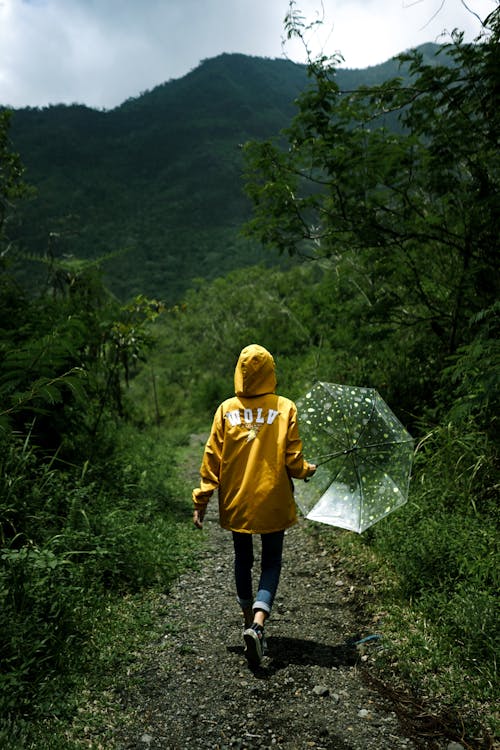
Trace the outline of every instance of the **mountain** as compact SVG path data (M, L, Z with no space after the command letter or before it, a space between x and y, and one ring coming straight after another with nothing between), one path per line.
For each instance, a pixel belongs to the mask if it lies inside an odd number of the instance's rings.
M37 196L20 207L18 234L22 247L35 254L73 255L80 258L96 258L118 251L117 255L105 263L106 280L111 289L123 299L138 293L156 296L171 304L180 299L194 277L215 278L234 268L258 262L280 262L240 235L240 228L251 212L249 202L243 192L241 144L248 140L273 137L288 124L295 111L294 100L307 84L306 67L283 59L265 59L236 54L225 54L205 61L182 78L165 83L106 112L79 105L57 105L39 109L14 109L10 136L26 168L26 180L37 189ZM338 70L338 83L345 90L379 82L398 74L398 63L392 60L365 70ZM423 52L430 59L438 47L427 44Z

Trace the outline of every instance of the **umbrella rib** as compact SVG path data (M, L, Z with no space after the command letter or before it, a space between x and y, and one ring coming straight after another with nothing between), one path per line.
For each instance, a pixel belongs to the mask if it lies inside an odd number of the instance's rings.
M317 466L323 465L323 464L327 463L333 459L342 456L346 456L351 453L357 450L356 446L351 448L346 449L329 454L325 454L321 456L318 456L315 462Z
M361 515L363 507L364 497L362 482L357 463L351 455L350 460L356 476L358 488L359 488L360 499L358 513L358 529L361 525Z
M389 446L409 444L413 442L413 438L409 438L409 439L397 441L398 440L390 441L386 441L378 443L374 443L363 445L356 444L350 448L322 455L317 457L316 465L322 465L335 458L362 450Z
M402 445L413 442L413 438L402 440L392 440L374 443L368 443L361 446L356 446L355 450L362 450L381 447L397 445Z
M355 444L357 446L359 443L371 420L375 410L375 402L374 398L372 398L371 407L371 412L369 417L366 421L361 431Z
M337 455L347 454L351 452L356 449L359 443L371 420L375 409L375 402L372 398L370 415L365 423L357 439L353 441L352 434L349 428L349 424L346 416L344 412L342 414L342 418L347 436L348 436L351 447L340 453Z
M352 434L349 428L349 424L346 416L344 412L342 412L342 417L346 434L347 434L349 441L349 445L355 447L357 442L356 440L353 444Z
M353 452L353 448L349 450L345 450L334 454L328 458L324 461L316 462L316 465L319 466L324 464L328 462L333 458L344 456L344 459L333 475L333 481L340 474L346 462L347 457L349 453Z
M401 492L402 492L402 488L400 486L399 482L395 480L394 473L391 473L387 472L387 475ZM376 469L380 469L380 467L373 461L371 459L368 454L368 456L366 456L366 462L372 466Z

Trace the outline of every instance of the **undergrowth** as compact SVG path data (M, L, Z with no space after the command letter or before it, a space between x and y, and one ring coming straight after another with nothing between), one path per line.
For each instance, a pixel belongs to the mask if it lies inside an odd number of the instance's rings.
M70 726L84 690L113 680L155 621L148 601L164 594L181 571L192 564L196 539L187 522L186 492L176 466L176 447L164 433L152 429L143 433L129 426L120 428L114 436L117 450L104 464L88 466L77 475L45 463L28 444L5 439L1 456L0 520L3 546L0 555L0 649L3 657L0 672L0 743L4 748L70 747L66 727Z
M499 558L498 516L495 497L498 486L497 456L492 444L472 426L464 432L450 424L430 432L417 449L409 502L405 506L360 536L346 533L333 534L322 528L324 542L339 545L346 564L353 574L369 582L366 604L382 635L382 647L376 653L376 662L385 679L394 684L407 685L437 712L444 710L453 712L472 738L496 737L498 732L498 718L496 714L498 649L499 643L497 609Z

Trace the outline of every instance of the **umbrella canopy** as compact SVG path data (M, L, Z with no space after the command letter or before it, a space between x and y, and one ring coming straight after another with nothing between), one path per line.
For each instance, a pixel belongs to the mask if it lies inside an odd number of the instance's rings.
M319 382L297 402L301 436L307 458L319 466L311 481L298 483L296 490L297 504L307 518L354 531L360 533L405 503L407 499L413 453L413 439L375 389Z

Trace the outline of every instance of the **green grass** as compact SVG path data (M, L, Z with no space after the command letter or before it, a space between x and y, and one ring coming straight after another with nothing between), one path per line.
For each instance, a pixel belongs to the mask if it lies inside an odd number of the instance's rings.
M40 546L9 551L23 577L17 579L18 590L30 593L28 605L45 606L38 619L30 610L17 612L24 620L21 642L16 644L14 628L2 634L12 654L17 654L10 671L4 669L0 677L0 700L4 701L0 721L0 745L7 750L47 747L51 750L114 748L117 727L134 718L132 707L128 713L119 703L120 687L129 687L140 665L137 656L165 631L164 606L171 585L183 571L196 564L196 554L201 538L191 525L191 480L184 474L185 440L157 430L138 431L126 426L116 435L119 458L106 467L112 475L98 481L98 468L88 473L95 487L100 484L100 493L90 493L94 502L60 504L71 518L72 564L63 564L66 538L59 533L51 551L40 539ZM57 658L55 634L63 621L67 630L64 651ZM87 544L89 527L98 540L86 555L75 551ZM78 601L77 618L60 617ZM11 592L17 590L10 576ZM3 570L11 574L11 562ZM33 659L26 656L31 648Z
M369 633L379 633L382 637L375 648L367 650L370 655L369 677L377 676L384 688L396 701L401 700L401 708L411 722L411 714L429 715L444 732L463 731L474 748L490 748L489 738L498 737L498 716L496 712L497 690L496 659L485 658L479 651L476 657L471 652L464 658L464 632L459 639L448 635L446 624L439 620L431 620L422 602L403 599L401 595L401 576L384 556L378 552L362 537L349 533L323 527L319 531L322 545L340 558L340 564L357 582L358 593L356 603L362 613L359 617ZM462 612L466 621L471 614L468 608L464 609L452 602L445 607L445 611Z
M321 527L322 544L340 551L343 564L359 582L366 615L377 632L382 634L381 648L372 652L377 670L388 686L412 690L428 711L464 727L465 735L478 742L474 747L489 747L487 738L497 736L499 727L496 709L498 677L497 666L499 643L497 602L499 559L499 539L494 497L498 485L495 450L480 433L447 426L433 432L419 447L408 504L360 536Z

